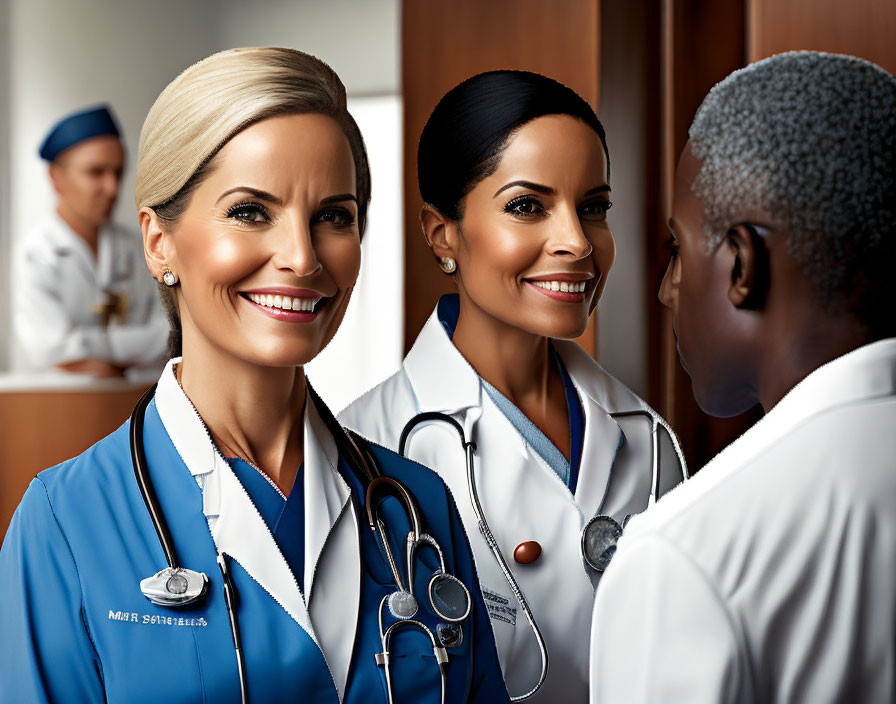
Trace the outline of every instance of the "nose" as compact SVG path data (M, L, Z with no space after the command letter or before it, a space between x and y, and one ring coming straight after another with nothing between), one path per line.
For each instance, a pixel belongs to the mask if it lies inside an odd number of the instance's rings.
M317 272L321 267L314 245L314 241L311 228L307 220L297 218L284 218L281 226L277 228L277 236L273 238L273 251L272 262L277 269L291 271L300 278L309 276Z
M676 278L677 258L671 258L668 264L658 291L658 298L663 305L671 309L673 308L674 303L677 292L677 282Z
M120 181L120 177L115 173L107 172L102 176L102 191L104 196L111 199L112 198L117 198Z
M593 250L593 245L586 236L575 207L569 207L558 211L551 225L550 236L547 244L551 254L563 256L570 256L576 260L582 259L590 256Z

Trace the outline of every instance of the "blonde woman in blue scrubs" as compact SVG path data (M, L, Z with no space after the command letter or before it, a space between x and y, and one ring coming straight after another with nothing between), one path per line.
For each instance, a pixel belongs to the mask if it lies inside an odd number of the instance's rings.
M141 414L76 458L39 474L29 487L11 523L0 554L0 700L12 702L305 702L311 704L507 702L468 543L450 496L438 476L381 448L371 447L368 459L383 475L375 492L352 457L344 432L307 386L302 366L316 356L337 331L358 274L370 185L365 148L337 75L316 58L290 49L256 48L219 53L187 69L166 88L153 106L142 130L135 193L149 269L160 285L172 323L173 357ZM447 572L469 589L466 615L424 598L427 581ZM413 499L419 506L420 528L441 546L442 566L431 548L422 547L412 559L413 579L403 557ZM151 515L135 476L140 450L159 510ZM159 516L164 517L176 557L163 550ZM386 543L401 557L395 569L384 558ZM406 607L413 593L417 610L391 608L393 595ZM410 498L404 501L394 481L402 483Z

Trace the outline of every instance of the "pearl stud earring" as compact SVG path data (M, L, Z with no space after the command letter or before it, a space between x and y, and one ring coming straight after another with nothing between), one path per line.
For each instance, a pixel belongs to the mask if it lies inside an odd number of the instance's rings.
M446 273L450 274L454 272L456 268L456 263L453 257L445 257L440 259L442 268Z
M163 281L167 286L171 287L177 283L177 278L175 274L169 269L164 272L163 277Z

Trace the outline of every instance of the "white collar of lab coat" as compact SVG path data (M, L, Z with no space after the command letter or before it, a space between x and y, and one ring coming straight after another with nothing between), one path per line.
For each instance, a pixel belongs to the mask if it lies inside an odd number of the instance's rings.
M303 596L287 563L268 528L230 466L217 450L200 416L176 380L173 368L182 358L175 358L168 363L160 378L155 395L156 405L164 426L185 465L203 489L203 509L218 550L231 556L316 640ZM315 570L329 534L350 499L350 489L337 471L338 451L334 440L324 425L313 403L308 401L304 418L305 566L304 581L308 595L313 594ZM357 612L356 608L351 617L354 622Z
M479 376L469 363L457 349L449 337L438 317L437 306L424 326L404 361L403 366L414 392L419 412L437 411L451 414L480 405L482 392Z
M889 338L860 347L816 369L788 392L764 417L716 456L685 485L686 490L673 490L641 519L633 520L626 532L636 532L650 528L698 501L716 486L809 418L842 405L896 394L896 338Z
M608 489L610 476L618 448L624 437L620 426L609 414L610 410L633 410L647 407L639 398L608 374L578 345L572 341L558 340L554 344L580 396L585 414L585 434L581 465L590 469L580 474L575 496L577 504L584 515L591 516L599 510ZM483 401L480 377L454 345L439 319L437 307L428 319L403 364L416 398L418 412L439 411L451 414L473 408L480 409ZM528 452L524 438L516 432L511 435L523 455ZM465 431L469 436L471 423L479 417L479 412L467 415Z

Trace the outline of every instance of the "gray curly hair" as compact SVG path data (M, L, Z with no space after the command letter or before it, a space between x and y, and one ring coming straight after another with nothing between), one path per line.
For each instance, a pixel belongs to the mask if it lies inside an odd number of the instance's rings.
M776 225L788 233L788 250L801 267L821 304L829 311L847 310L862 315L869 296L881 293L884 261L889 266L896 241L896 78L877 65L855 57L817 52L790 52L770 57L731 74L712 89L699 108L689 132L692 152L702 163L692 191L703 200L707 243L712 250L721 243L732 225L745 221L747 212L758 210L768 214Z

